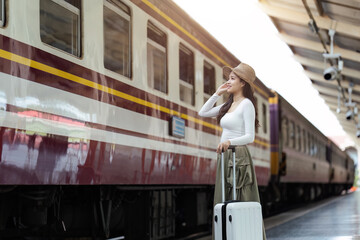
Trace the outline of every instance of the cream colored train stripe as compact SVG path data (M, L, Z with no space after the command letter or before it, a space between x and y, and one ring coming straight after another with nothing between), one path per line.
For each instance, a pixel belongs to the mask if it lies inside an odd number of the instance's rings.
M173 110L141 99L119 91L102 85L66 72L49 66L27 58L14 54L4 50L0 49L0 57L40 70L63 78L70 80L89 87L114 95L133 102L167 113L167 114L181 116L181 118L191 121L216 130L221 131L220 127L210 123L201 120ZM261 145L268 147L269 145L268 143L256 140L254 141Z

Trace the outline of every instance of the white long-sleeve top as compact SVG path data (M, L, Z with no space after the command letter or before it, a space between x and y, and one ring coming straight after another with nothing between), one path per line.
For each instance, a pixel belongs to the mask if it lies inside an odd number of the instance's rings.
M255 138L255 110L254 106L251 101L247 97L241 101L234 111L225 114L220 121L220 125L223 129L221 137L221 142L230 141L231 145L245 145L253 142ZM218 114L223 104L219 106L214 107L214 105L220 97L220 96L214 93L203 106L200 110L198 114L203 117L216 117Z

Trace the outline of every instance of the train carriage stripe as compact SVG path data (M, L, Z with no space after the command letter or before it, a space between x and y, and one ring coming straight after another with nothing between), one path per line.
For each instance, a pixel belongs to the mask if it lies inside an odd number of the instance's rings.
M55 68L27 58L14 54L4 50L0 49L0 56L11 61L19 63L42 71L61 77L80 84L99 90L103 92L111 94L116 96L139 104L148 107L158 110L171 115L175 115L180 116L185 119L202 125L216 130L221 131L221 127L215 125L193 117L189 116L188 115L162 106L133 96L117 90L108 87L91 81L83 78L61 70Z
M62 138L58 134L51 137L43 136L35 136L34 142L29 144L29 137L33 137L32 133L21 131L15 128L5 128L6 136L3 140L6 144L10 144L9 132L15 133L16 137L12 139L12 143L18 147L22 145L29 148L31 151L24 151L25 155L21 155L16 161L25 163L31 161L35 165L28 165L28 168L18 168L14 161L13 154L4 154L1 167L2 184L23 184L24 182L28 184L115 184L187 184L191 185L198 184L214 184L216 175L214 159L203 156L193 156L188 154L171 152L124 145L120 143L109 143L97 140L85 141L81 139L76 139L77 141ZM52 152L56 157L50 158L38 157L38 154L34 154L35 149L39 152L45 149L41 144L48 145L55 144L61 144L72 151L67 151L66 155L63 153ZM255 168L259 186L264 186L268 185L269 169L268 165L257 165L254 158ZM95 160L96 149L103 149L100 156L100 161ZM12 152L15 149L6 148L3 150ZM122 159L131 159L125 165ZM67 168L69 161L73 167ZM55 163L58 168L54 169ZM60 153L63 157L58 157Z
M39 62L21 56L4 50L0 49L0 57L35 69L63 78L100 91L122 98L127 100L162 112L168 114L173 115L177 115L184 119L209 128L217 131L221 131L220 127L215 125L193 117L188 115L171 109L139 98L122 92L114 89L91 81L86 79L64 71L58 69ZM269 147L269 143L262 141L257 138L254 142L265 147Z
M43 112L26 108L23 108L8 104L7 103L6 108L7 112L15 113L21 117L33 117L41 119L45 119L57 122L63 124L68 124L76 126L90 127L96 129L104 130L122 134L154 140L164 142L182 145L194 148L202 149L215 152L216 149L211 148L193 144L186 142L170 139L153 135L142 133L116 127L113 127L101 124L84 121L79 121L79 120L50 113Z
M126 93L133 97L153 103L168 109L178 112L184 113L189 119L193 118L197 120L191 122L186 119L186 126L219 136L221 128L213 128L217 125L215 119L206 119L198 118L197 111L183 106L160 97L141 89L135 87L123 81L118 80L93 70L69 61L34 47L10 38L0 34L0 48L8 52L45 65L70 74L77 76L113 89L121 89L121 92ZM71 87L67 79L42 70L43 69L30 68L30 70L10 71L11 67L21 63L14 62L9 59L2 58L9 61L2 64L0 68L3 72L29 80L37 82L63 90L88 97L93 99L120 107L124 107L123 101L118 101L117 96L105 91L103 91L72 81ZM139 112L140 110L150 116L159 117L164 120L169 120L168 113L145 106L145 108L139 108L139 104L133 101L121 98L133 104L126 104L125 108L127 108L133 111ZM37 71L41 71L50 75L58 79L55 81L49 81L42 76L38 75ZM94 90L92 92L85 90L84 87ZM202 122L209 123L204 125ZM74 84L80 84L76 87Z

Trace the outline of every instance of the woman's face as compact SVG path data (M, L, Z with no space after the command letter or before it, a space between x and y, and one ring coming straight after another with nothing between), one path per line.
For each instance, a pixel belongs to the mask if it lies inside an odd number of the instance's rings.
M242 89L245 84L246 83L242 82L238 76L232 72L231 72L229 76L229 78L227 82L227 92L231 94L238 93L236 92L242 91Z

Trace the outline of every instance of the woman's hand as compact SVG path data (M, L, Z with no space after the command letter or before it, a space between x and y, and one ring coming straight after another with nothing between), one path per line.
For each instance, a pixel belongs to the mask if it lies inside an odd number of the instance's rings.
M227 87L227 83L222 84L218 89L217 88L216 94L220 96L227 91L228 85Z
M224 152L229 148L230 144L231 144L229 140L228 140L224 142L223 142L218 145L217 150L216 152L219 153L223 152L222 151L223 148Z

